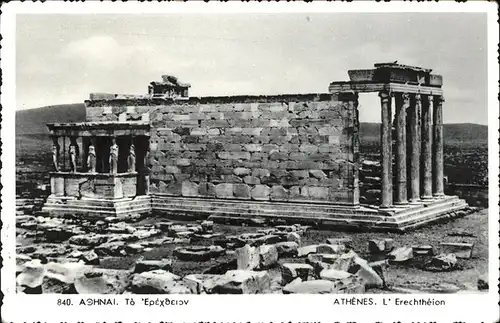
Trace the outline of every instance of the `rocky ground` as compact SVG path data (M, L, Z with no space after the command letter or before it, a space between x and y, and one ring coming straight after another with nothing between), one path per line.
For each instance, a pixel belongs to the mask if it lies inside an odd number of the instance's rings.
M456 220L427 227L405 234L324 231L297 225L279 225L272 227L250 227L218 225L208 221L190 222L172 221L159 217L118 219L108 218L98 221L87 221L74 218L60 219L33 215L37 200L19 199L16 221L17 250L17 288L20 293L106 293L110 294L131 293L205 294L220 293L244 294L249 293L414 293L422 292L449 293L484 290L488 288L487 272L488 260L487 210L477 210Z

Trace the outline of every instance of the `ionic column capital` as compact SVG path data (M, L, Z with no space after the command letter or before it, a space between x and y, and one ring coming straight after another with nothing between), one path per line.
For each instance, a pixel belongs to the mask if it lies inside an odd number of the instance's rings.
M417 93L414 95L415 100L417 101L421 101L421 94Z
M429 103L433 103L434 99L434 96L430 95L428 95L427 98L427 100Z

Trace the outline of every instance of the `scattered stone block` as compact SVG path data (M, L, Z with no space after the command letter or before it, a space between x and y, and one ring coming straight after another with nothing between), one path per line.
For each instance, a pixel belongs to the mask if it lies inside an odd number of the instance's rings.
M326 294L335 293L337 289L336 283L328 280L314 280L310 281L305 281L287 285L283 289L283 294Z
M345 252L345 246L340 244L334 245L325 244L321 244L317 246L316 252L322 254L340 254L344 252Z
M213 221L205 220L201 222L202 232L212 232L213 230L214 223Z
M393 249L393 239L387 239L379 240L373 239L368 241L368 251L373 254L377 254L389 252Z
M159 270L159 269L171 272L172 270L172 260L163 258L164 259L158 260L144 260L142 259L136 262L134 269L134 273L140 273L150 271Z
M297 257L305 257L312 253L317 253L317 251L318 245L307 245L309 246L305 246L298 248L297 253Z
M104 243L108 240L108 236L104 235L94 234L86 234L84 235L77 235L73 236L69 239L69 243L77 245L96 246Z
M132 293L139 294L191 294L190 289L185 285L180 277L164 270L155 270L133 275L130 286L128 288Z
M413 249L410 247L400 247L394 249L388 254L388 258L393 262L398 263L405 262L413 258Z
M440 248L442 253L453 253L458 258L466 259L470 259L471 258L474 245L473 243L459 243L447 242L443 242L441 243L440 244Z
M128 283L128 278L131 272L124 270L102 269L94 269L93 271L87 272L82 276L75 279L74 284L75 291L79 294L122 294L125 290Z
M457 264L457 259L456 255L451 253L452 254L441 254L433 257L430 261L425 264L424 269L430 271L450 271L455 269Z
M279 258L280 257L292 257L297 255L297 250L299 246L297 242L291 241L288 241L284 242L280 242L275 245L278 253Z
M136 244L131 244L125 245L125 249L124 249L127 253L128 254L138 254L143 252L144 251L144 247L140 244L134 243Z
M384 286L384 281L376 271L369 265L367 261L359 257L354 257L354 263L360 267L355 274L357 276L363 279L363 283L366 289L373 288L380 288Z
M321 279L333 281L347 281L347 279L353 276L353 275L345 271L338 270L334 269L328 269L321 271L320 276Z
M433 247L429 245L420 245L416 246L412 246L413 252L413 256L433 256L434 254Z
M259 269L269 268L275 266L278 262L278 253L277 249L275 245L260 245L262 246L258 247L259 253Z
M212 281L213 287L211 288L211 293L216 294L264 294L270 292L270 284L271 282L270 277L267 272L263 271L258 272L247 270L231 270L218 279Z
M187 261L207 261L211 259L211 258L215 258L225 254L225 249L219 246L191 246L178 248L174 250L173 255L180 260Z
M332 245L343 245L347 248L351 249L352 248L352 244L353 242L351 238L328 238L327 240L326 238L326 243Z
M260 263L260 258L259 251L257 247L253 247L249 245L246 245L236 250L237 264L237 268L241 270L254 270L258 268Z
M184 277L183 280L185 284L189 289L192 294L212 294L212 289L215 285L215 281L221 279L222 275L212 274L191 274Z
M289 241L296 242L300 247L301 243L301 236L296 232L289 232L286 237L287 241Z
M39 287L41 288L46 271L44 266L39 259L35 259L24 263L22 272L17 276L16 281L19 286L23 287L27 287L33 289Z
M85 253L83 253L80 259L82 259L86 265L98 265L99 263L99 256L92 250Z
M281 265L282 285L286 285L298 277L303 281L307 281L309 276L312 272L313 268L310 264L292 263L286 263Z

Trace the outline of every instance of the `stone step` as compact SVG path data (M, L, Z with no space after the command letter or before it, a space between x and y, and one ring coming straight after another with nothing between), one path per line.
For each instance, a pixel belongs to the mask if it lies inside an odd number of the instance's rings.
M294 211L298 208L306 208L309 210L315 210L319 212L349 212L357 214L361 212L365 212L368 214L374 213L373 209L357 206L350 206L327 204L317 204L292 202L288 203L278 202L256 201L246 200L229 200L209 199L164 197L154 196L152 198L152 203L156 205L165 205L181 207L187 206L191 207L197 204L212 207L227 207L234 208L236 204L241 208L258 210L262 208L267 208L271 207L275 209L286 211Z
M291 218L298 218L302 217L331 219L331 218L340 216L345 217L350 217L361 220L376 221L382 220L386 217L375 214L374 216L369 216L335 213L327 213L309 212L305 211L301 212L285 212L278 210L261 210L249 212L242 212L237 209L224 208L211 210L205 210L202 208L181 208L167 207L159 208L153 205L153 211L161 213L189 213L189 212L208 215L206 216L224 213L222 214L232 214L236 216L245 217L259 216L274 217L287 216Z
M63 216L67 214L88 216L90 218L95 217L99 217L116 216L130 214L136 214L147 213L151 212L151 207L135 208L129 210L121 211L117 210L115 211L93 210L88 210L88 208L79 208L57 207L42 207L42 213L48 213L53 216Z
M376 212L372 212L371 214L359 213L359 214L350 212L346 213L340 211L334 212L320 212L320 211L297 208L293 211L286 211L269 206L265 208L262 207L258 209L250 209L240 208L239 205L219 207L217 206L199 205L185 206L180 207L176 205L161 204L153 203L152 206L153 210L163 212L167 211L172 213L177 212L195 212L207 214L222 213L226 213L237 214L241 216L254 216L256 213L267 216L277 216L286 215L292 217L306 217L317 218L321 217L325 218L329 218L333 216L356 217L358 219L375 220L379 220L386 217L380 215Z

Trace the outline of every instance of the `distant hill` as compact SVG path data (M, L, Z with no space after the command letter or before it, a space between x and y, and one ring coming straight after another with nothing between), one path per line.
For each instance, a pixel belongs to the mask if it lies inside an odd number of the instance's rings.
M45 124L59 122L63 123L70 122L81 122L85 121L85 107L83 103L71 104L49 106L35 109L16 111L16 135L19 136L33 137L33 135L40 135L48 133ZM487 126L468 123L460 124L444 124L444 141L448 144L466 144L470 145L479 144L487 144L488 132ZM360 123L360 137L362 143L379 143L380 133L380 124L376 123Z
M444 124L443 130L444 134L444 140L445 144L459 145L464 144L469 146L477 144L486 146L488 137L488 128L486 125L482 125L469 123L457 123L455 124ZM362 142L371 143L380 141L380 123L360 123L360 137Z
M85 105L81 102L76 104L71 104L57 105L25 110L16 111L16 119L15 123L16 127L16 135L43 134L48 132L46 125L48 123L52 123L81 122L85 121Z

